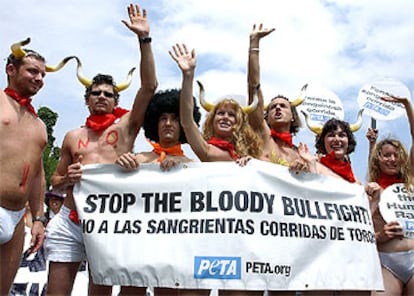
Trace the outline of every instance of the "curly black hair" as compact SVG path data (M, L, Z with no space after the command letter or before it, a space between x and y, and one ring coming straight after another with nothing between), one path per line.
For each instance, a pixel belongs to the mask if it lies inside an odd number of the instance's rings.
M160 116L164 113L171 113L176 114L179 119L180 89L169 89L167 90L162 90L155 93L146 111L143 127L145 131L145 136L151 140L155 142L159 142L158 127L158 121ZM193 96L194 103L193 118L198 127L201 118L201 114L198 107L195 102L195 98ZM183 129L180 124L180 135L179 140L181 144L188 143Z
M321 134L318 136L315 144L315 148L316 148L318 153L321 153L326 155L327 153L324 143L324 139L327 133L334 131L339 127L347 134L348 140L348 145L347 154L348 154L352 153L355 149L356 145L356 141L353 132L351 131L349 123L345 121L336 119L337 118L332 118L326 122L323 127Z

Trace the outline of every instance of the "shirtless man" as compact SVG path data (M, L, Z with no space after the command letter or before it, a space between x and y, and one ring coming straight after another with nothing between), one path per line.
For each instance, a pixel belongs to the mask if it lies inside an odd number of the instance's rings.
M128 170L138 169L140 164L145 163L159 163L162 170L168 170L180 163L193 161L184 155L181 145L187 143L186 136L180 122L180 91L175 89L164 91L160 91L155 94L146 112L144 124L145 136L151 141L150 143L153 147L153 151L137 153L139 154L126 153L119 158L116 163ZM185 296L191 296L200 295L207 296L210 294L209 290L182 289L164 288L154 287L154 293L158 296L178 295ZM194 106L191 116L197 126L201 116L198 107Z
M298 152L292 141L292 135L297 133L301 125L300 120L295 107L301 101L291 102L285 97L279 95L272 99L267 108L266 112L267 116L264 118L264 103L262 91L259 88L258 93L259 102L256 110L249 114L249 120L250 124L263 140L263 152L260 159L282 165L286 165L292 170L298 171L301 170L308 170L308 164L300 157ZM260 39L270 34L274 29L269 29L254 25L250 35L250 43L248 65L248 81L249 101L253 102L253 94L255 89L260 83L259 48Z
M160 163L161 170L167 170L182 162L190 162L192 160L185 156L181 148L181 144L188 143L182 127L180 124L179 107L180 90L176 89L171 89L164 91L160 91L156 93L148 106L143 127L144 127L146 138L150 140L150 144L154 147L152 151L142 152L136 154L130 153L126 153L119 158L116 163L128 170L137 169L140 163ZM193 108L192 116L197 125L201 117L198 107Z
M47 143L47 136L45 124L38 118L34 109L30 103L30 97L35 95L42 87L46 70L45 59L35 51L25 50L25 56L21 57L12 54L7 58L6 70L8 82L5 92L0 91L0 135L2 140L0 144L0 258L1 265L0 278L0 295L8 295L20 263L23 251L24 235L24 225L23 216L25 212L25 205L28 200L34 221L31 232L32 236L31 243L31 252L36 252L42 245L44 238L44 224L43 200L45 183L42 159L43 151Z
M117 107L120 87L114 83L111 76L98 74L86 88L85 97L86 104L90 112L86 125L68 132L65 136L62 147L60 161L50 181L56 191L66 191L66 198L60 212L48 225L45 246L49 261L48 294L70 295L79 265L85 256L85 251L80 224L76 224L75 202L72 193L73 185L81 180L82 172L82 165L94 163L115 163L116 159L122 154L132 150L137 135L144 120L145 111L155 91L157 84L154 62L149 34L149 25L145 8L141 14L139 6L131 4L128 8L130 23L123 21L126 26L138 36L141 55L140 71L141 75L141 88L137 91L131 112ZM90 279L89 294L102 295L111 295L111 287L92 284ZM145 288L133 288L123 287L122 294L145 295Z

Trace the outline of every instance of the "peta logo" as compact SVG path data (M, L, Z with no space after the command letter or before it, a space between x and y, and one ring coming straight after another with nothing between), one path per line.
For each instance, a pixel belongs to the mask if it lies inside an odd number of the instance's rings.
M410 221L406 221L405 224L407 230L409 231L413 231L414 229L414 222Z
M200 256L196 256L194 260L194 278L203 279L207 278L222 279L241 279L241 257L218 257Z

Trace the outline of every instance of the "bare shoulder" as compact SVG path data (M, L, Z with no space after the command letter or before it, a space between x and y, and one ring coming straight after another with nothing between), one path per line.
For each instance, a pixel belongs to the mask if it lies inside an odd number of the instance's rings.
M6 94L5 93L1 88L0 91L0 100L2 100L6 99Z
M71 143L71 142L76 140L83 135L85 135L87 132L86 128L82 127L68 131L65 135L64 138L64 143Z

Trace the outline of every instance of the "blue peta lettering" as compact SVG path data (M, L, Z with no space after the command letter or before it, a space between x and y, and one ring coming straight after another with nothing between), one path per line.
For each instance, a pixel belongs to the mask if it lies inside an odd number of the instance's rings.
M382 108L379 106L377 106L369 102L366 102L363 107L367 109L375 111L381 114L386 116L387 115L391 112L390 111L386 109Z
M324 122L328 121L331 117L323 115L324 114L311 114L310 117L311 120L314 121Z
M407 230L410 231L414 231L414 222L412 221L405 221L405 225Z
M241 279L241 257L221 257L199 256L194 257L194 278L200 279L204 279L208 278L213 279Z

